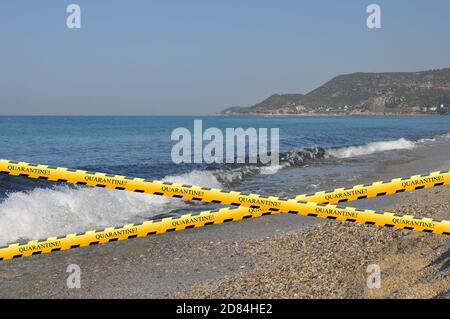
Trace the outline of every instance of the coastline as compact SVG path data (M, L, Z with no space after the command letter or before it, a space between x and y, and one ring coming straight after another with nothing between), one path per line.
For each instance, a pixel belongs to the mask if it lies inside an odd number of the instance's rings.
M311 298L422 297L449 297L448 257L450 248L447 237L337 222L328 222L318 219L283 214L250 220L113 243L102 246L81 248L57 253L2 262L0 268L0 298L182 298L187 297L198 298L261 298ZM420 216L430 216L449 219L450 188L442 187L404 194L349 203L348 206L379 208ZM408 162L380 163L378 169L353 184L450 168L450 148L441 146L404 152L415 154L416 158ZM367 264L379 264L382 270L382 289L368 290L365 285ZM71 264L78 264L82 270L81 289L67 289L67 266ZM338 187L347 185L329 185Z
M389 117L390 116L447 116L439 114L415 113L391 113L387 114L375 113L356 113L350 114L328 113L315 113L293 114L283 114L247 113L223 114L219 114L221 113L215 115L217 116L231 116L229 117L238 116L253 116L284 117L296 116L303 117L315 117L313 116L322 117L328 116L332 117L359 116L381 116L379 117L385 116Z

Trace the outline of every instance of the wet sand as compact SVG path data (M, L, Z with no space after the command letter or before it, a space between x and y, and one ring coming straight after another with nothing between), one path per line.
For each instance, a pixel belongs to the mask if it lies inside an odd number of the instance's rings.
M448 298L450 286L448 271L450 252L449 237L337 222L328 222L318 219L283 214L238 222L131 240L100 246L77 249L51 254L2 262L0 266L0 298L185 298L243 298L325 298L329 297L344 298L399 297ZM449 219L450 187L441 187L412 193L348 203L348 206L377 208L420 216L430 216ZM378 170L351 184L381 180L450 168L450 149L449 145L422 150L404 151L409 154L413 152L417 159L406 162L380 163ZM380 289L368 289L366 285L366 269L369 264L381 265L382 280ZM66 268L71 264L78 264L81 269L81 289L68 289ZM331 188L351 185L330 185Z

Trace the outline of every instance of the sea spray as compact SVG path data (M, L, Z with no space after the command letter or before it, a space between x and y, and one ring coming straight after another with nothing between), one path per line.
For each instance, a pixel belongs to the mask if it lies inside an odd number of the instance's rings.
M32 190L8 193L6 198L0 202L0 245L29 239L50 237L116 225L120 225L145 220L157 215L167 213L173 210L178 210L186 207L183 200L150 195L116 191L117 190L62 186L58 185L52 188L36 188ZM164 180L186 184L193 184L208 187L221 188L221 185L210 172L194 171L189 173L176 176L168 176Z
M372 142L365 145L344 147L335 149L328 149L327 154L337 158L347 158L363 156L381 152L390 151L394 150L413 149L416 145L415 143L404 138L400 138L400 139L392 141L384 141Z

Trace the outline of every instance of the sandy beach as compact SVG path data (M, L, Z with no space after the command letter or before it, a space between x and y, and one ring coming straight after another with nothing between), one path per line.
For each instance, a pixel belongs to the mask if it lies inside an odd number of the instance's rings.
M245 221L114 243L102 246L77 249L51 254L2 262L0 266L0 298L414 298L448 298L450 294L449 260L450 244L448 237L338 222L326 222L322 220L282 214ZM449 219L450 188L442 187L388 197L348 203L348 206L377 208L400 213ZM378 169L355 183L381 180L450 168L450 148L440 146L425 150L413 150L416 159L406 162L380 163ZM370 289L366 287L367 267L370 263L381 266L381 289ZM67 289L67 267L72 263L81 267L81 289ZM331 188L352 185L330 185Z

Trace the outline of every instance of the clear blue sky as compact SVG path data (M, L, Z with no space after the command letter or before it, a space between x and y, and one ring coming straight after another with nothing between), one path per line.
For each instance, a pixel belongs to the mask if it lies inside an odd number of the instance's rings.
M128 1L74 0L70 1L56 0L27 1L21 0L1 0L0 8L0 114L111 115L212 114L228 106L251 105L274 93L305 93L339 74L360 71L411 71L450 67L450 0L423 1L413 0L378 1L350 0L346 1L328 0L286 0L275 1L251 0ZM366 27L366 6L371 3L378 3L382 9L382 30L371 30ZM66 6L71 3L80 4L82 12L82 29L70 31L66 26Z

